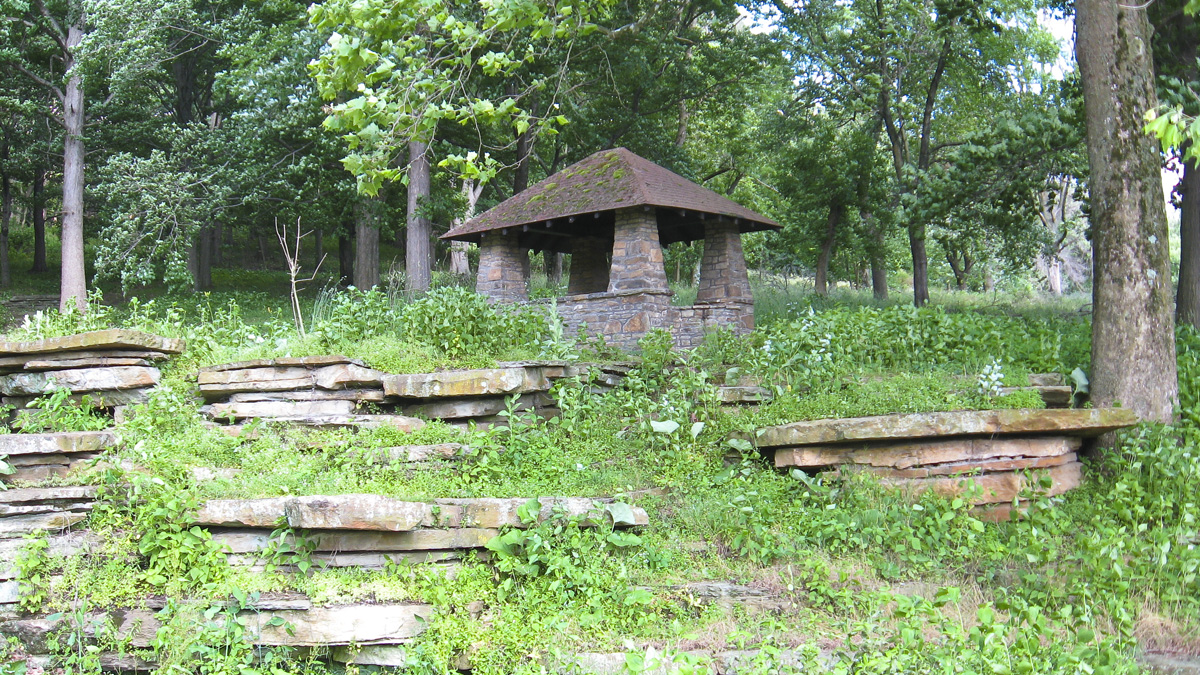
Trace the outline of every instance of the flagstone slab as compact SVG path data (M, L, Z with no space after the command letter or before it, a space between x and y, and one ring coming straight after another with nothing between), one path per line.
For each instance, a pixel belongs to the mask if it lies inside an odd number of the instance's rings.
M27 364L43 360L124 359L139 359L149 361L159 361L169 358L168 354L156 351L110 349L112 350L84 350L37 355L0 356L0 369L8 372L24 369Z
M93 391L82 393L74 393L66 397L66 400L77 404L83 402L85 395L92 406L103 408L112 408L120 406L137 405L148 401L152 386L134 389L111 391ZM20 409L29 407L30 402L45 394L40 394L36 396L4 396L0 399L4 404Z
M45 359L26 361L22 370L29 371L62 370L93 367L136 366L149 366L153 364L148 360L139 358L119 357L96 358L74 358Z
M87 518L87 513L71 512L57 512L41 514L24 515L0 518L0 538L14 538L40 531L44 531L53 533L65 530Z
M0 376L0 394L8 396L37 396L45 393L47 389L55 386L68 388L73 392L140 389L157 385L160 379L160 372L157 368L142 366L118 366L117 367L87 368L57 371L23 372Z
M386 399L382 388L372 389L353 388L337 390L309 389L272 392L244 392L231 394L226 402L233 403L272 401L337 401L341 400L363 402L382 402Z
M985 436L1019 434L1036 434L1093 437L1136 424L1139 418L1129 409L1110 408L1106 409L1026 409L942 412L889 415L840 419L826 419L792 423L763 429L756 439L743 433L739 437L756 440L759 448L773 448L859 441L916 439L943 436Z
M718 390L718 398L721 404L756 404L771 400L774 393L769 389L759 386L720 386Z
M256 368L298 366L310 366L314 367L343 364L353 364L364 368L366 364L359 360L340 355L319 355L317 356L291 357L283 357L271 359L258 359L203 367L198 370L199 373L207 373Z
M38 354L86 350L118 350L123 349L148 350L171 354L181 354L185 347L185 341L180 338L167 338L138 331L119 329L109 329L59 337L23 342L8 342L0 341L0 355Z
M1074 396L1074 391L1072 387L1063 385L1055 386L1004 387L1000 389L1000 395L1007 395L1021 391L1033 391L1037 393L1048 408L1065 408L1070 407Z
M338 415L349 415L354 413L357 407L354 400L326 400L324 401L269 401L226 403L214 403L202 407L201 411L211 419L284 418Z
M383 372L355 364L339 364L322 367L314 371L314 381L318 387L329 390L337 390L350 388L373 387L382 386Z
M495 396L493 397L457 398L406 405L401 408L405 415L417 416L433 419L464 419L494 416L508 409L508 396ZM520 411L530 410L554 402L544 398L543 393L521 395L513 405L513 410Z
M209 527L243 527L274 528L282 525L286 518L286 505L294 497L278 497L254 499L219 499L206 501L192 519L192 524Z
M472 528L452 529L420 529L401 532L357 531L322 531L305 533L305 538L313 544L315 552L382 552L442 550L483 548L489 540L501 532L496 529ZM269 546L270 532L260 529L216 531L212 532L212 540L218 544L226 547L229 553L255 553L265 549Z
M210 386L220 385L229 386L244 385L248 387L260 387L259 389L247 388L246 391L268 391L267 386L289 384L296 382L304 382L309 386L315 386L312 369L301 366L291 366L289 367L261 367L224 371L203 371L198 373L197 381L202 390ZM292 386L286 388L298 388Z
M418 502L408 502L382 496L366 494L345 494L347 495L296 497L288 501L284 507L289 527L306 529L373 530L398 532L412 530L420 526L432 524L434 519L433 507L429 504Z
M1031 480L1024 471L995 473L969 477L881 478L882 483L906 487L917 494L930 490L944 497L954 497L965 496L973 482L983 493L971 499L973 504L989 504L1011 502L1019 497L1022 491L1037 488L1036 480ZM1082 466L1080 462L1072 462L1046 469L1045 473L1052 481L1051 486L1044 491L1047 496L1059 495L1079 486L1082 480Z
M961 438L942 440L906 441L884 444L880 443L806 446L776 450L774 460L776 467L814 468L844 464L860 464L897 469L961 462L978 462L1000 458L1033 457L1053 457L1075 452L1081 447L1082 439L1075 437L1029 438Z
M49 454L87 452L97 452L117 445L120 439L114 430L99 431L17 434L0 434L0 453L9 456L32 454Z
M918 478L974 474L983 474L1048 468L1078 461L1076 453L1071 452L1063 455L1044 457L1007 457L988 460L946 463L903 469L871 468L873 472L881 476L900 478Z
M394 375L385 375L382 379L385 392L388 396L423 399L436 398L491 396L518 393L529 393L548 390L551 384L539 370L520 367L445 371L433 373Z
M12 489L0 491L0 504L60 503L64 504L96 499L99 491L99 486L57 486L53 487L29 488Z
M100 546L103 542L100 537L87 531L78 531L54 535L46 537L47 545L45 555L52 557L70 557L77 554L88 552ZM22 538L20 539L0 539L0 580L8 580L16 578L18 570L15 565L16 560L31 542Z

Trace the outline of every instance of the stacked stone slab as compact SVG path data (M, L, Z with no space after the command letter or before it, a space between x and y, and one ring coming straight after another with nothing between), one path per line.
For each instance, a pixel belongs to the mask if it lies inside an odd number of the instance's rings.
M631 366L623 364L594 365L552 361L501 363L497 368L447 371L418 374L389 374L366 367L363 363L340 355L248 361L205 368L198 373L199 392L210 402L201 410L215 421L235 423L252 418L278 420L314 426L366 426L386 424L410 431L420 427L425 419L439 419L454 423L494 424L507 421L500 413L508 410L512 396L516 395L515 409L553 416L557 409L548 392L555 380L586 375L593 366L601 372L594 386L604 390L616 385Z
M904 487L916 493L931 490L950 497L965 494L971 482L982 491L973 498L976 505L1011 504L1036 483L1029 479L1030 472L1045 472L1052 481L1047 494L1058 495L1079 485L1082 470L1076 454L1083 440L1138 423L1135 414L1123 409L1068 410L1003 410L924 413L807 421L761 429L755 438L741 436L757 443L759 449L773 454L776 467L818 471L847 466L877 474L886 483ZM993 510L995 517L1007 517L1007 510Z
M69 432L29 434L12 434L0 435L0 455L6 455L5 461L14 469L13 473L0 476L0 483L11 485L15 483L36 483L52 478L61 478L88 466L104 451L115 446L119 439L114 430L87 432Z
M506 526L524 527L519 511L527 499L441 499L428 502L411 502L370 494L333 495L239 500L209 500L197 513L192 524L210 529L214 541L226 547L231 565L264 566L263 554L275 529L285 526L300 532L312 549L311 561L318 566L382 568L389 563L447 562L457 560L466 552L482 548ZM617 527L637 527L649 523L645 510L611 501L582 498L550 497L540 499L539 518L546 519L557 513L580 517L586 527L608 522Z
M183 351L184 341L129 330L111 329L55 338L23 342L0 342L0 401L19 410L51 388L62 387L69 389L76 401L86 394L97 407L111 408L144 402L150 389L159 384L160 374L157 363Z
M59 487L19 488L0 491L0 615L19 601L16 560L28 543L25 537L36 532L48 533L48 554L69 555L85 550L96 544L97 540L86 533L69 531L86 519L96 500L98 488L94 486L67 486Z
M1018 387L1006 387L1001 389L1000 393L1004 395L1021 391L1034 391L1039 394L1047 408L1070 408L1075 402L1076 394L1071 386L1065 384L1063 376L1059 373L1029 374L1030 386Z

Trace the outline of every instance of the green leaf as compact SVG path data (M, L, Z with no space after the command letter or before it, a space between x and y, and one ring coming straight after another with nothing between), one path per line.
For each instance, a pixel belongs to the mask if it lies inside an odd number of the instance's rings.
M635 515L631 506L621 502L613 502L605 505L605 509L611 515L614 525L627 525L631 526L636 525Z

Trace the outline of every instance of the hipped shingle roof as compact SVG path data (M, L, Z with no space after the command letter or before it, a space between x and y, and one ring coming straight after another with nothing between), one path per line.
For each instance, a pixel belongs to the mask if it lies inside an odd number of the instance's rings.
M482 233L493 230L536 224L543 227L561 220L564 225L580 216L633 207L654 207L658 208L660 229L669 228L672 234L663 238L665 243L703 238L702 220L709 214L735 219L742 232L781 228L777 223L711 190L686 179L623 148L617 148L596 153L564 169L445 234L441 238L479 242Z

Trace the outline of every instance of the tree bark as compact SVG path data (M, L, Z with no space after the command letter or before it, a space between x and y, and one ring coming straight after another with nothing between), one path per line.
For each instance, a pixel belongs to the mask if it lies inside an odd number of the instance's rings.
M323 228L317 227L314 232L315 238L315 257L314 270L318 270L325 256L324 243L324 233Z
M60 310L64 311L72 305L81 311L86 311L87 301L83 220L85 147L83 134L85 118L82 78L77 69L72 52L82 41L83 33L81 27L72 25L68 29L65 70L68 74L63 98L64 146L63 203L61 250L62 261L60 295Z
M825 235L821 243L818 256L814 282L814 291L816 295L827 296L828 292L827 281L831 258L836 239L837 230L843 217L844 207L840 201L835 200L830 206Z
M561 283L563 268L563 254L559 252L548 251L543 251L544 263L544 271L549 284L554 285Z
M878 301L885 301L889 298L888 277L885 243L885 235L881 224L876 223L872 231L872 239L869 252L871 275L871 281L874 299ZM871 221L871 216L868 214L863 217L865 221Z
M1143 132L1144 113L1157 105L1149 42L1150 29L1144 9L1105 0L1077 0L1076 5L1076 53L1083 87L1090 171L1091 219L1093 250L1093 306L1091 400L1098 408L1119 403L1145 419L1171 422L1178 393L1167 229L1157 143Z
M431 273L433 253L432 244L432 224L429 219L420 215L420 211L429 200L431 192L431 180L428 142L414 140L409 143L408 201L406 259L406 273L409 291L421 292L428 291L431 283Z
M45 221L45 179L46 173L44 167L35 168L32 188L33 194L32 222L34 237L34 247L31 273L44 273L49 271L46 250Z
M352 277L355 287L362 290L368 290L378 285L380 281L379 266L379 213L383 205L378 198L360 197L356 203L355 246L355 257ZM411 276L411 253L409 272Z
M195 262L193 270L194 287L197 292L212 291L212 260L215 247L214 229L211 225L199 227L194 247L195 253Z

